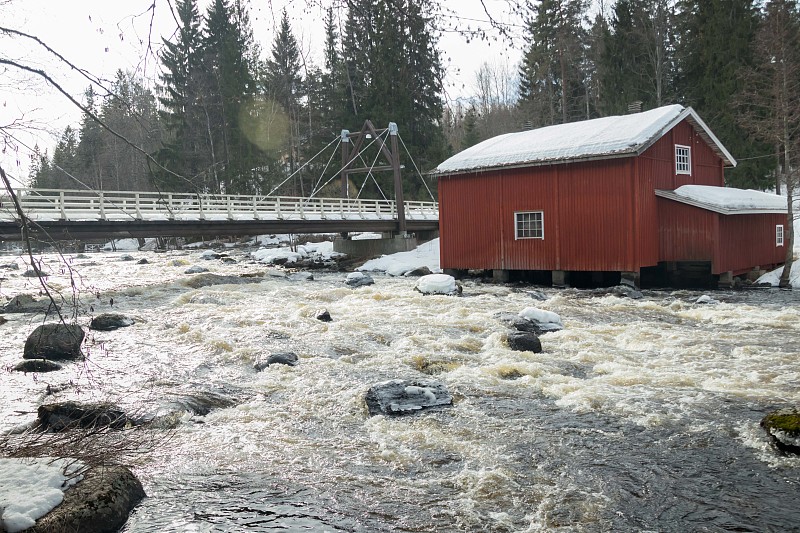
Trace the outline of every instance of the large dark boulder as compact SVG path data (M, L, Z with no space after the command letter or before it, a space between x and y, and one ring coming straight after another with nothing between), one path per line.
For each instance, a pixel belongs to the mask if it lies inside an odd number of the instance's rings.
M52 323L38 326L29 336L25 342L23 359L74 360L82 358L81 347L85 334L80 326L74 324Z
M427 408L452 405L453 399L445 385L440 382L424 380L414 380L408 381L396 379L374 385L368 389L365 399L370 416L381 414L395 416L413 413Z
M515 313L503 312L495 314L495 318L506 325L510 328L518 331L532 333L538 336L544 333L537 323L524 318Z
M83 479L65 492L63 501L49 513L38 520L34 526L25 531L32 533L58 533L66 531L79 531L83 533L110 533L118 531L126 522L131 511L146 495L140 482L127 468L119 466L101 467L91 467L84 475Z
M45 431L59 432L74 429L89 429L101 427L109 427L115 429L122 429L135 423L126 413L114 405L102 403L96 404L80 404L76 402L61 402L41 405L38 409L36 425L38 429Z
M331 322L332 318L328 310L326 309L320 309L316 314L316 319L323 322Z
M769 437L772 445L781 452L789 454L800 455L800 410L796 408L787 408L778 410L768 414L762 419L761 424Z
M44 359L28 359L18 363L13 369L14 371L30 373L43 373L60 370L63 368L57 363Z
M542 352L542 347L540 339L535 333L520 331L516 331L508 334L507 341L509 348L516 351L529 351L534 353L538 353Z
M104 313L94 317L93 317L90 323L89 328L93 330L104 331L109 331L133 325L136 321L124 315L116 313Z

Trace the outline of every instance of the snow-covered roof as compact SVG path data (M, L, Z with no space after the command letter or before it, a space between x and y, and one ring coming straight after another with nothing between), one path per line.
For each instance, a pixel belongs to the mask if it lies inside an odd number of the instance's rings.
M697 185L685 185L671 191L656 190L656 195L665 198L723 214L739 214L772 213L782 214L787 212L787 201L786 197L754 190L746 190L724 187Z
M434 170L434 174L450 174L460 172L474 172L503 167L517 167L639 155L681 121L687 119L709 145L724 161L727 166L736 166L736 161L713 134L691 107L686 108L676 104L638 113L556 125L523 132L505 134L486 140L451 157L442 163Z

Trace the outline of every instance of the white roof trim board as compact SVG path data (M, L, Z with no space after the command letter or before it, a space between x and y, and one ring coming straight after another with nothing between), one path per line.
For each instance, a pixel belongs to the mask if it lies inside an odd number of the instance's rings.
M643 153L667 132L686 118L700 135L728 166L736 166L735 160L691 107L686 108L676 104L638 113L556 125L523 132L505 134L488 139L453 156L441 163L432 173L442 175L466 172L476 172L499 168L509 168L633 156Z
M745 214L784 214L788 211L786 197L758 191L723 187L696 185L684 185L672 191L655 190L657 196L707 210L726 215Z

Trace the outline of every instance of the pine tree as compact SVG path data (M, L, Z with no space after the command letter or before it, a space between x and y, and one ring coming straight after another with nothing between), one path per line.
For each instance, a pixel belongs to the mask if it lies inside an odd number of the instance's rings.
M207 116L202 105L206 98L204 93L207 88L202 86L202 49L201 20L195 0L179 0L176 5L179 22L176 42L165 41L160 57L163 69L160 78L160 102L162 109L159 114L165 130L166 140L157 157L159 162L174 173L159 173L158 186L174 190L207 190L211 188L208 172L211 167ZM183 175L184 181L177 177Z
M601 115L625 114L630 104L641 101L643 109L650 109L670 103L673 92L673 33L671 29L673 16L668 4L660 0L619 0L615 5L598 67L600 84L606 88L599 102Z
M259 118L252 114L254 107L255 79L252 60L253 52L248 46L252 44L252 35L246 10L238 0L233 6L226 0L214 0L207 12L203 43L203 70L206 75L203 95L200 104L206 117L214 190L221 193L241 193L256 192L259 187L259 180L255 172L261 156L260 150L247 137L247 122Z
M72 188L80 188L89 187L95 190L102 190L108 188L104 182L105 174L99 160L99 155L103 149L103 128L85 112L80 125L79 141L76 151L77 162L75 178L81 182L73 181ZM90 85L84 93L86 101L85 105L96 117L99 113L99 106L93 89Z
M677 80L678 90L684 104L696 109L723 143L740 162L737 167L726 172L728 182L734 186L763 188L769 185L768 169L770 164L769 159L751 159L752 157L770 152L770 146L755 138L737 122L738 109L731 102L742 88L738 73L753 66L753 43L760 16L753 0L684 0L679 2L678 27L681 36L676 53L679 67Z
M523 105L535 126L539 126L568 122L585 118L586 86L586 36L583 22L588 5L587 0L543 0L534 7L528 20L526 38L527 46L520 73L520 94Z
M800 12L795 0L770 0L766 5L764 18L756 32L753 49L754 57L753 67L743 69L743 88L739 95L741 123L757 137L775 146L779 156L778 172L785 182L788 207L785 266L779 283L783 287L788 285L793 261L794 225L793 207L797 183L800 176Z
M301 76L300 54L296 39L292 33L287 13L284 9L278 31L272 46L272 55L266 64L266 82L268 91L271 96L281 107L285 115L288 126L288 136L284 147L288 162L288 171L290 175L295 173L299 165L300 155L300 134L301 106L300 101L303 96L303 80ZM292 195L298 196L305 196L305 187L301 175L295 179Z

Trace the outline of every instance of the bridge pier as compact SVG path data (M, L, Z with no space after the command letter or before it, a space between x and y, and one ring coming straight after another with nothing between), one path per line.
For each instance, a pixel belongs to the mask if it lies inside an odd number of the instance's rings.
M338 237L333 241L333 251L346 254L351 257L371 257L385 255L412 250L416 248L418 244L417 238L413 236L404 235L398 235L390 238L383 237L379 239L362 239L358 240L346 239Z

